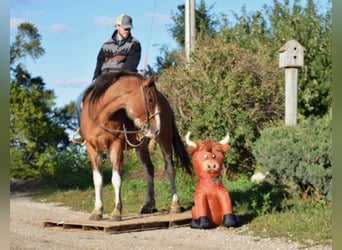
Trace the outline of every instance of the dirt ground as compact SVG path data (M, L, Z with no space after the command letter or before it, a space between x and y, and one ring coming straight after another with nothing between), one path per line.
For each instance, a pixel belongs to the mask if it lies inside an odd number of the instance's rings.
M148 250L157 249L182 249L186 250L193 249L199 250L216 249L252 250L250 249L274 250L305 249L300 244L277 238L261 238L253 236L247 233L248 229L246 225L238 228L225 228L221 227L209 230L203 230L191 229L189 226L176 228L117 234L107 234L103 233L82 231L78 232L73 231L49 229L43 226L43 220L47 218L59 220L69 220L88 219L89 214L80 212L71 211L69 208L60 206L56 204L42 202L34 202L28 193L24 193L12 192L10 199L10 249L66 249L70 250L75 249L144 249ZM332 246L315 246L307 249L313 250L320 249L325 250L332 249Z

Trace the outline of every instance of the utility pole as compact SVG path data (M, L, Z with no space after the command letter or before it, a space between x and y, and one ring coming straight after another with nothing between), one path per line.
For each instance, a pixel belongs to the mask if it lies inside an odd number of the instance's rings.
M185 45L186 57L189 63L190 59L190 53L194 51L195 45L195 0L185 0Z

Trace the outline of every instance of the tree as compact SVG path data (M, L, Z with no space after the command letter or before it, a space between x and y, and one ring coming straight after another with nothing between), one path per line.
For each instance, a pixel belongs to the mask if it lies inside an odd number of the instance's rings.
M195 138L222 138L228 131L231 136L230 144L232 149L227 155L230 172L252 172L254 160L251 151L255 139L260 135L260 131L282 119L284 112L284 99L282 94L284 90L280 71L275 61L265 55L266 48L259 48L258 53L235 44L222 43L220 39L209 39L198 42L192 57L193 67L189 68L185 55L178 53L176 66L165 70L159 80L162 83L159 88L166 95L174 110L181 134L185 135L186 131L192 131Z
M214 5L207 7L204 0L201 0L198 6L195 7L195 16L196 40L202 40L207 37L214 38L217 33L217 28L218 22L210 12ZM174 22L174 24L170 26L168 30L172 36L176 41L181 49L185 48L184 47L185 39L185 16L184 5L179 5L177 13L172 13L172 17L171 17ZM161 56L157 56L157 61L156 65L158 74L161 75L164 69L175 66L176 62L176 54L178 50L171 51L165 46L160 47Z
M299 0L295 0L292 6L289 0L282 1L274 0L272 5L264 6L263 10L248 14L243 7L241 15L234 13L236 23L233 27L229 27L228 20L224 18L224 23L221 30L224 37L224 41L231 43L236 43L243 47L256 51L265 44L268 48L268 55L278 61L279 50L288 40L295 39L304 46L305 50L304 67L300 70L299 77L298 106L299 114L304 117L317 116L321 117L325 115L331 107L332 96L331 92L332 80L332 25L331 0L327 0L327 12L321 11L322 8L312 0L308 0L305 7L302 6Z
M15 38L15 40L10 46L10 66L29 55L33 59L37 59L45 53L44 49L41 46L41 36L38 32L37 28L33 24L25 22L20 24L18 28L18 32Z
M45 165L41 163L40 158L48 151L53 151L60 152L66 149L70 144L68 137L65 131L65 127L61 125L61 114L63 111L54 108L54 102L55 96L53 91L45 89L45 84L41 77L32 77L20 62L27 56L37 59L43 54L44 50L40 46L40 36L37 29L32 25L28 23L23 23L18 28L18 33L15 40L10 46L11 68L10 93L10 135L11 177L15 179L20 179L39 178L44 171Z
M299 77L298 106L300 114L305 117L313 116L317 116L321 117L325 115L331 107L332 96L331 92L332 80L332 25L331 0L326 1L328 12L321 11L323 6L316 5L313 0L307 0L306 7L301 7L299 0L296 0L292 7L288 0L282 4L278 1L274 0L274 8L266 8L272 28L274 40L278 46L282 45L288 40L295 39L301 43L305 49L305 59L304 66L300 72Z
M331 0L327 5L327 12L320 13L312 0L307 0L307 5L303 8L297 0L292 5L286 0L281 3L275 0L273 4L253 13L247 13L244 7L241 15L235 14L236 22L230 27L227 17L223 15L223 21L219 31L215 35L197 38L196 49L191 55L193 67L189 68L182 51L174 51L172 64L165 57L164 65L172 65L172 67L165 67L159 81L163 83L159 87L168 98L174 110L182 135L188 130L193 131L195 137L202 138L223 137L227 130L231 133L232 151L228 154L229 170L247 172L253 171L255 160L251 152L254 143L263 129L273 126L278 123L283 123L284 113L284 73L278 66L279 49L287 40L296 39L305 47L305 66L300 70L299 79L299 108L301 119L313 116L323 116L331 109ZM184 27L184 19L179 15L172 20L179 23L174 24L173 34L176 41L181 42L181 27Z
M217 33L216 27L218 23L214 18L209 12L212 10L213 6L207 7L204 0L201 0L199 4L195 9L195 19L196 39L199 39L204 36L214 37ZM180 12L176 13L171 17L174 22L174 24L170 26L168 30L181 48L184 47L185 39L185 13L184 6L180 5L178 9Z

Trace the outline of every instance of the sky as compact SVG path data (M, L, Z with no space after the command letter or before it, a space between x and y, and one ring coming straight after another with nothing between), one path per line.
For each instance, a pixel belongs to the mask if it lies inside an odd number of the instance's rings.
M142 48L142 57L138 69L142 71L145 61L154 68L156 59L160 52L160 47L165 46L171 50L178 47L168 30L172 22L171 16L178 12L177 6L184 4L186 0L126 0L122 1L104 0L10 0L10 39L14 38L19 24L23 22L30 22L36 26L42 38L41 45L45 49L45 54L34 61L29 58L23 62L33 78L40 76L46 84L46 89L53 90L56 96L56 106L61 107L77 99L78 95L90 84L96 64L96 57L103 43L109 39L113 33L116 18L123 13L130 15L133 19L132 35L140 41ZM213 6L210 14L218 15L224 14L231 18L233 12L240 14L244 5L248 13L261 10L263 6L272 4L274 0L205 0L206 6ZM201 1L197 0L196 5Z

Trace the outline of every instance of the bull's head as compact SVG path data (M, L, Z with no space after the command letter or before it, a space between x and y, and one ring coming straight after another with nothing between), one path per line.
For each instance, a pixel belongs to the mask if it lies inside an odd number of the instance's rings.
M229 139L229 133L219 142L211 140L207 140L199 141L195 142L190 140L190 132L188 132L186 136L186 143L189 147L189 151L192 156L193 163L196 174L200 177L205 178L217 178L221 173L224 157L224 153L228 151L230 147L228 143Z
M197 145L195 142L194 142L190 140L190 136L191 132L187 132L186 136L185 140L186 138L186 142L189 147L195 147L196 149ZM227 145L229 141L230 137L228 132L225 137L219 142L222 145Z

